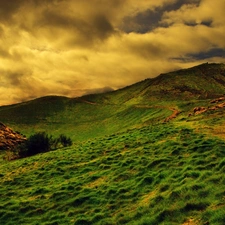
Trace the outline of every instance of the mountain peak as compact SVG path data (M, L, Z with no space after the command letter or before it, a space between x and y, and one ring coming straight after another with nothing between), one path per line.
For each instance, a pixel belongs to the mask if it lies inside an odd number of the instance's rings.
M147 81L149 84L146 89L146 93L148 93L148 96L155 96L159 99L165 98L181 100L187 100L191 98L198 99L202 99L213 98L218 97L225 94L225 65L221 63L222 64L212 63L204 63L191 68L175 71L159 75L159 76L152 79L148 79Z

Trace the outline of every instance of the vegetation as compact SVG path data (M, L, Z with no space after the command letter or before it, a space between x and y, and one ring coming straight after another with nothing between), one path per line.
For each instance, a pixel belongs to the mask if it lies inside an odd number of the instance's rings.
M106 94L86 96L81 98L75 99L48 97L17 105L0 108L0 115L4 123L26 134L33 135L37 131L51 133L56 137L62 132L73 139L74 145L56 150L12 161L0 160L0 224L36 224L111 225L127 224L132 225L223 225L225 220L225 130L225 107L218 107L224 105L225 99L217 102L216 98L221 97L225 94L223 90L224 65L213 65L209 64L167 75L162 75L157 79L147 80L118 91ZM201 78L197 79L197 73L210 81L204 83L206 92L202 87ZM195 107L205 107L207 111L195 113ZM165 91L171 90L170 95L162 95L163 87ZM33 109L33 114L23 115L23 113ZM184 73L188 73L193 81L189 81ZM179 112L172 119L168 120L174 112ZM44 107L44 105L52 105L53 109ZM179 91L185 86L185 93ZM171 80L174 74L177 79Z
M44 153L54 149L56 149L60 147L67 147L72 145L72 140L68 137L64 135L61 134L58 138L54 138L50 136L44 132L40 132L32 135L25 141L19 145L14 148L16 149L8 150L13 153L12 156L13 159L17 158L21 158L35 155L39 153Z
M29 136L37 132L53 133L58 137L61 133L65 133L74 141L84 141L90 138L100 137L104 135L108 135L126 130L130 128L135 128L137 124L150 123L161 121L171 113L170 107L176 107L185 112L203 104L208 104L207 99L212 99L221 96L225 93L225 64L204 64L193 68L164 74L152 79L147 79L138 83L117 91L103 94L85 96L80 98L70 98L54 96L49 96L18 104L8 106L0 107L0 121L27 136ZM186 103L186 108L183 107Z
M3 162L0 168L1 180L0 222L4 224L110 224L181 224L192 219L198 224L223 224L225 206L224 191L225 183L224 170L225 166L224 159L225 142L215 138L211 138L184 127L176 127L168 123L134 129L114 135L87 141L69 148L38 155L20 160L16 160L9 163Z

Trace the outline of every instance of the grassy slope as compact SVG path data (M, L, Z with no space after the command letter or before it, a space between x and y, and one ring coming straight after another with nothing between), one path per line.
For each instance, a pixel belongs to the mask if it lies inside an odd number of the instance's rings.
M61 101L53 102L51 96L43 101L40 99L33 101L27 105L17 105L0 111L0 117L2 121L14 129L19 131L26 135L29 135L38 131L46 131L55 135L62 133L65 133L73 138L74 141L82 141L86 139L113 133L135 126L141 122L156 119L154 120L161 119L170 114L170 110L159 108L157 110L146 108L138 108L132 105L110 104L91 104L87 102L70 99L64 99Z
M215 138L210 138L185 127L176 127L168 123L134 129L127 132L88 141L70 148L42 154L29 158L1 164L0 171L1 180L0 191L1 195L0 208L0 220L2 224L181 224L193 218L201 224L208 222L212 224L223 224L224 218L225 202L224 195L225 179L224 175L225 169L224 153L225 142Z
M212 71L210 64L208 69L204 66L167 75L161 75L159 79L147 80L118 91L102 95L92 95L77 99L72 99L53 97L42 98L30 102L12 106L0 108L0 115L4 122L28 134L36 130L43 129L49 131L53 134L64 133L73 137L76 141L73 147L10 162L1 161L0 170L0 224L122 224L222 224L225 220L225 160L225 147L223 125L225 126L224 109L213 111L190 117L187 115L197 106L210 106L210 100L205 98L210 96L215 97L225 93L222 85L224 66L214 65L213 75L217 77L215 81L201 91L202 84L194 87L195 82L190 81L186 76L182 76L182 85L186 79L185 85L186 91L178 92L184 86L172 84L184 73L196 79L196 74L202 74L208 77ZM162 122L172 113L170 108L178 108L181 112L179 116L167 123ZM170 95L163 96L161 92L170 90Z

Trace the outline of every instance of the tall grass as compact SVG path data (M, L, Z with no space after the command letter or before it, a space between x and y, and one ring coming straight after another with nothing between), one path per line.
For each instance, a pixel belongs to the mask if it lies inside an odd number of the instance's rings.
M0 221L4 224L182 224L191 218L200 224L223 224L225 204L224 197L225 180L224 175L225 142L215 138L209 138L204 135L196 133L193 129L187 129L180 127L175 127L171 124L158 124L130 130L113 135L97 138L60 150L39 155L24 159L2 164L0 168L1 180Z

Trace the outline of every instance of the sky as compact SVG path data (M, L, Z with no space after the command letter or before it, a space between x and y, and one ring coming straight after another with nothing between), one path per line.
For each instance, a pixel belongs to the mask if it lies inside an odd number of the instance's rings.
M82 0L0 0L0 105L6 105L25 101L47 95L59 95L74 97L117 89L157 75L207 62L225 63L225 0Z

